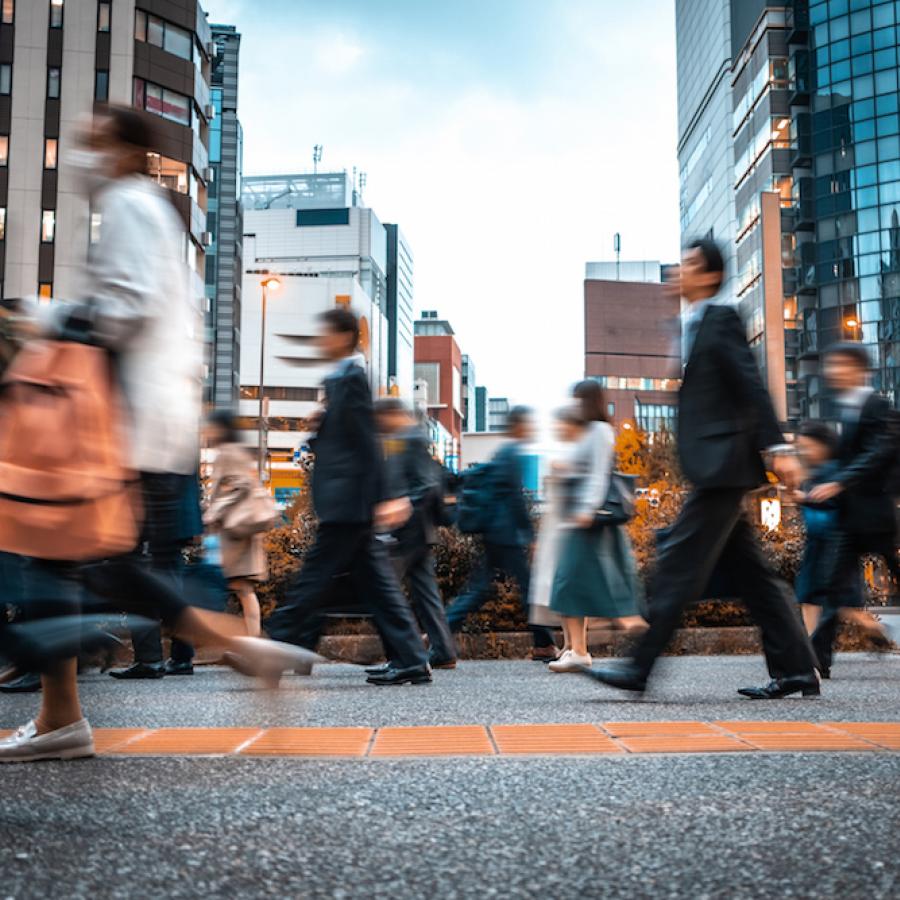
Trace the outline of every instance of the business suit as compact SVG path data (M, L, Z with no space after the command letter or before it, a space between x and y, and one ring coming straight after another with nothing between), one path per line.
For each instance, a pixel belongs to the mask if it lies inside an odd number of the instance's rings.
M311 634L310 624L326 606L334 577L347 573L371 610L378 630L390 646L398 668L425 667L428 660L409 606L402 595L383 543L376 540L373 531L373 507L391 495L385 478L383 459L375 432L373 408L368 381L363 370L352 356L341 363L335 373L325 381L326 408L311 448L316 455L312 483L312 502L319 522L316 538L295 581L288 590L287 601L274 612L265 626L273 639L304 645Z
M527 613L530 582L529 550L535 538L533 525L524 494L523 476L520 445L514 441L502 447L492 459L491 490L493 504L490 526L483 536L484 552L465 592L457 598L447 611L447 619L453 633L460 630L469 614L478 610L490 599L495 578L499 575L510 575L519 588L521 602ZM554 643L550 631L542 626L530 625L534 646L539 648L552 647Z
M406 583L414 612L429 638L430 655L433 660L447 662L455 659L456 652L436 578L433 547L438 543L437 517L443 498L441 470L429 453L426 437L420 428L410 428L402 433L384 438L387 472L393 495L409 497L413 510L410 520L391 535L390 554L398 577Z
M732 307L710 304L687 325L691 346L679 394L678 447L682 470L693 486L679 516L660 545L648 629L632 653L636 671L645 679L674 634L684 607L700 599L718 560L723 560L741 585L743 598L760 628L769 671L773 679L811 674L814 667L813 654L786 585L771 571L741 506L746 492L765 481L766 474L760 453L784 440L774 411L747 343L742 322Z
M833 479L844 488L837 498L838 510L837 528L828 549L829 573L825 581L828 586L822 617L811 639L822 670L827 672L831 666L841 607L858 607L863 602L859 595L848 595L842 588L856 578L860 557L865 554L879 555L884 558L896 583L900 587L900 565L897 558L897 540L896 499L891 495L890 480L900 452L900 428L896 414L885 399L871 391L859 406L853 402L841 404L841 433L836 456L838 470Z

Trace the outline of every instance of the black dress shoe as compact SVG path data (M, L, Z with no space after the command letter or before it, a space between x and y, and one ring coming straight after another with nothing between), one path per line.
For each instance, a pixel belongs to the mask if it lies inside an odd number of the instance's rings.
M387 662L376 666L366 668L365 672L367 676L380 675L384 674L389 671L392 667L390 663Z
M447 670L455 669L457 666L457 659L452 657L445 657L429 656L429 664L432 670L438 669Z
M175 676L190 676L194 675L194 667L191 661L175 661L170 658L165 665L165 674Z
M642 694L646 690L647 682L646 676L637 666L630 662L624 662L617 665L594 667L582 666L579 671L586 676L605 685Z
M166 673L165 667L162 663L152 664L138 662L124 669L112 670L108 673L112 677L121 680L156 679L160 679L164 677Z
M7 694L20 693L28 693L39 692L42 688L40 675L33 673L27 673L12 680L0 685L0 691Z
M831 676L829 667L818 668L819 675L822 680L830 680Z
M367 682L374 685L385 686L412 684L424 684L431 683L432 679L431 670L429 665L404 668L389 667L386 671L380 674L371 675L367 678Z
M804 696L818 696L820 692L820 686L818 676L813 672L812 674L774 679L767 685L760 687L739 688L738 693L754 700L761 700L780 699L799 692Z

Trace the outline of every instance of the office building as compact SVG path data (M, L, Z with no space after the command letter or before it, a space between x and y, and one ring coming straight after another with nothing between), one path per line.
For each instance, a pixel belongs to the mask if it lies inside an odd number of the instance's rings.
M424 311L414 326L415 375L417 401L427 412L428 416L437 420L450 435L453 443L452 451L449 455L453 469L458 467L460 441L463 429L462 384L462 356L452 328L447 320L440 319L436 311Z
M206 397L217 407L234 408L240 385L240 349L243 225L241 196L242 154L242 132L237 113L239 57L241 37L233 26L213 24L211 28L214 47L211 78L211 102L216 114L210 124L209 155L212 177L208 186L207 229L212 237L206 256L207 340L209 359Z
M510 404L508 398L494 397L488 397L488 413L487 430L494 433L506 431L508 424L508 417L510 409Z
M471 430L478 433L487 432L488 428L488 395L487 388L483 386L476 386L475 391L474 426Z
M680 300L666 293L662 284L663 267L657 262L640 263L633 271L650 276L652 281L631 281L586 277L584 284L585 326L585 376L596 380L604 387L610 419L617 428L632 421L649 433L674 430L680 372ZM615 263L587 263L587 275L610 274Z
M132 104L152 115L155 149L147 162L151 175L168 188L190 234L184 251L194 273L198 315L203 296L203 260L206 241L206 194L209 175L207 148L209 124L213 115L209 94L211 35L202 7L194 0L138 0L137 4L78 0L7 0L0 10L0 290L6 298L38 294L44 298L77 296L92 231L103 224L93 220L81 184L66 162L82 118L104 103Z
M463 432L475 431L476 381L476 375L474 363L468 354L462 354L462 395L463 417Z
M273 462L284 461L307 438L306 419L320 399L320 387L331 368L315 346L319 314L338 305L348 306L360 317L361 344L374 396L387 393L387 321L383 309L385 302L386 232L372 210L363 205L357 187L346 172L296 175L248 177L243 179L244 233L241 316L240 413L248 442L258 442L260 363L264 342L264 398L268 398L268 444ZM262 282L272 276L278 283L267 291L266 328L262 330Z
M386 315L389 323L388 340L387 374L391 391L401 397L410 398L413 390L414 368L413 328L414 324L414 262L410 247L398 225L388 223L385 227L387 239L386 270Z

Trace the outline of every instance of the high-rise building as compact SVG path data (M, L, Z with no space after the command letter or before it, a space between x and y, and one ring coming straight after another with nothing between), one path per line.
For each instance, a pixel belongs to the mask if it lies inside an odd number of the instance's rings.
M802 416L831 415L816 372L818 354L837 340L859 340L869 348L875 365L873 384L896 404L900 398L900 94L898 90L898 53L900 49L900 7L896 2L847 0L789 2L787 20L790 55L796 244L796 268L802 372L800 403Z
M663 268L658 261L622 264L617 271L635 275L633 279L615 280L616 263L587 263L584 287L585 321L585 376L596 380L603 386L608 406L607 413L616 427L633 422L647 432L674 431L676 417L680 367L680 331L679 300L665 291L662 284Z
M475 431L476 385L476 375L474 363L468 354L462 354L462 394L463 416L463 432Z
M385 227L387 238L386 286L387 296L386 313L389 324L387 368L389 383L401 397L410 398L413 392L414 369L414 262L410 247L398 225L388 223Z
M82 118L104 102L132 105L148 112L154 125L154 151L148 161L149 173L167 188L188 229L186 258L195 274L194 287L199 309L203 296L204 250L209 239L206 227L207 186L210 176L207 150L209 125L214 115L209 92L211 33L204 13L197 0L139 0L135 3L82 0L5 0L0 7L0 289L5 296L77 297L93 228L103 225L93 220L81 184L66 162Z
M237 113L240 36L234 26L213 24L211 28L215 51L212 62L211 100L215 115L210 125L209 154L212 177L208 186L207 228L212 238L206 254L207 342L209 357L207 397L217 407L233 408L237 400L240 384L240 347L243 222L241 198L242 156L242 132Z
M508 398L490 397L488 400L488 426L487 430L490 432L502 432L506 430L508 425L508 418L510 410L510 404Z
M488 431L488 392L486 387L482 386L476 386L475 393L474 426L473 431L481 433Z

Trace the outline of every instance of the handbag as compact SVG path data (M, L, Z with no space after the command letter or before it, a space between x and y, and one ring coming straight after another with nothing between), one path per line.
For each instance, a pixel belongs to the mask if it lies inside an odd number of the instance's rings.
M625 474L614 470L611 474L606 499L601 507L595 512L594 527L616 526L625 524L633 518L635 511L635 491L637 476Z
M254 484L243 490L238 490L212 503L204 519L206 524L215 526L226 537L234 539L245 539L270 529L278 522L280 512L273 498L262 485Z

